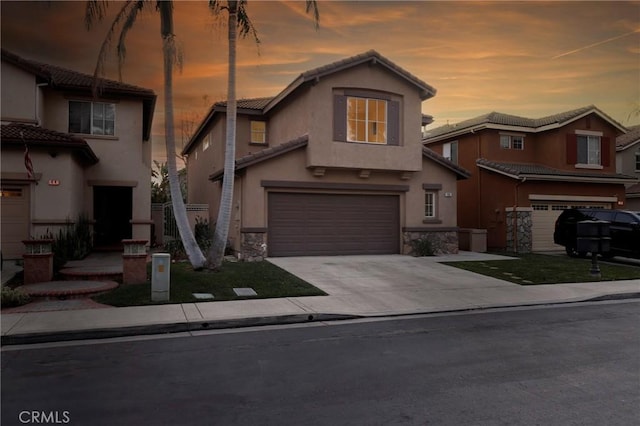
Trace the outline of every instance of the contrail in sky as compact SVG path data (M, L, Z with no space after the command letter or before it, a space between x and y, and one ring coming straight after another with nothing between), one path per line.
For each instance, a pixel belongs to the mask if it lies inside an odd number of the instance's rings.
M575 53L600 45L613 41L623 38L636 33L640 33L640 28L633 31L617 36L601 41L579 48L574 50L557 55L550 59L555 59Z

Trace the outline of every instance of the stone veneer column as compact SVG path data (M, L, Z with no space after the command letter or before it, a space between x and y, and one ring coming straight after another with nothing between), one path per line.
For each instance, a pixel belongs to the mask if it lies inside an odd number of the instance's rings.
M266 228L249 228L241 230L241 245L240 249L241 255L241 259L245 261L261 261L265 259L267 254L266 233Z
M532 249L532 208L518 208L516 212L511 208L506 210L506 247L507 251L518 253L530 253Z
M124 246L123 261L123 284L141 284L147 282L147 257L146 248L147 240L125 239L127 240L121 240Z

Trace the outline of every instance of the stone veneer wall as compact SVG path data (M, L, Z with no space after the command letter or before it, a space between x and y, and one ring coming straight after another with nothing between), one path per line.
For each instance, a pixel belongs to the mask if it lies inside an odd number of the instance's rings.
M532 210L520 211L515 211L511 210L506 212L506 225L507 227L506 250L511 252L522 253L530 253L532 250ZM514 238L514 227L516 232L515 237L517 237L517 248L516 245L516 238Z
M261 261L265 259L267 250L266 241L267 236L266 231L241 231L241 239L240 256L241 260L252 262L253 261Z
M415 240L426 239L431 242L432 247L434 251L434 255L453 254L457 254L459 249L458 240L458 228L428 229L417 229L403 229L403 254L414 255L411 242Z

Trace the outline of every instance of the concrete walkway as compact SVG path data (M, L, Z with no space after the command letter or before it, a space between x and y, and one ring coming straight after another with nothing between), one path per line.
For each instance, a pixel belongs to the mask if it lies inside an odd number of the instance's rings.
M275 258L270 261L327 292L330 296L322 296L194 303L118 308L88 309L47 312L13 313L1 313L2 344L12 344L174 332L189 332L208 329L330 320L349 318L443 312L501 307L573 302L614 295L640 295L640 280L527 286L523 286L443 265L443 261L464 260L491 260L518 261L511 258L485 254L464 252L457 255L436 257L415 258L406 256L360 256Z

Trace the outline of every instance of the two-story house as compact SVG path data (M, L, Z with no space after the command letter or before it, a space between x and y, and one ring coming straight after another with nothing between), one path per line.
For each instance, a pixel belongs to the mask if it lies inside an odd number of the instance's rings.
M421 113L422 102L434 96L435 89L373 50L305 72L274 97L238 101L236 177L230 243L243 259L259 259L268 256L409 253L414 240L429 238L435 252L457 252L456 180L468 177L468 172L421 145L421 124L430 118ZM189 203L209 203L212 222L217 216L223 171L226 104L222 102L213 106L183 151L187 157Z
M623 208L625 204L625 185L634 181L633 177L616 173L615 160L615 139L627 130L593 105L581 108L537 119L526 118L494 112L455 124L442 126L429 131L424 141L425 145L472 172L471 178L458 183L458 223L460 227L486 229L488 248L523 252L556 250L561 248L553 243L554 220L567 207L588 206L607 208Z
M618 173L634 176L640 180L640 125L629 127L627 132L616 139L616 169ZM627 185L626 192L626 209L640 212L640 183Z
M74 222L82 213L93 222L95 246L117 246L123 238L150 239L151 126L156 97L153 91L124 83L103 79L98 84L98 98L92 95L93 76L26 59L3 49L1 57L1 119L2 157L1 161L2 253L5 259L20 257L24 250L22 240L54 233L69 222ZM26 167L26 150L32 167Z

